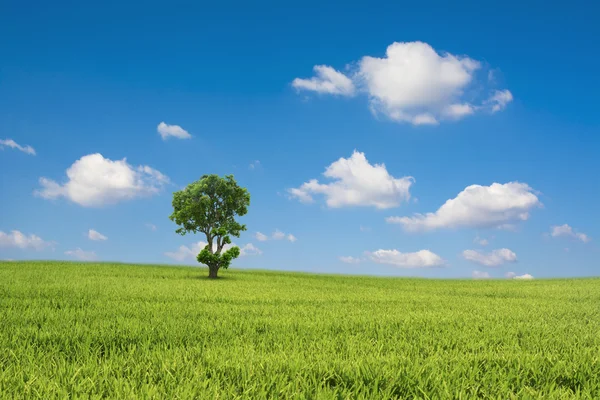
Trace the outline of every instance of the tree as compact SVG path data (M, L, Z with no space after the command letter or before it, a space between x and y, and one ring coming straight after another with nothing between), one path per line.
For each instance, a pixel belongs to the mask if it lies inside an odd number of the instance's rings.
M250 200L250 195L246 188L239 187L232 174L222 177L214 174L210 175L203 175L201 179L188 185L185 189L174 193L172 204L174 210L169 218L181 227L175 231L182 235L201 232L206 235L207 244L197 256L197 261L209 267L209 278L217 278L218 270L222 268L227 269L232 261L240 255L240 249L236 247L230 247L224 251L226 245L231 244L230 236L239 237L241 232L246 230L246 226L237 222L234 217L246 215Z

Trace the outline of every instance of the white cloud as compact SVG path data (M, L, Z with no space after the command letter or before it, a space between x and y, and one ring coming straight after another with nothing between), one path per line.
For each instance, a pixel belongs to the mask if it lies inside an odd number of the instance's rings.
M371 228L370 227L362 226L362 224L360 227L360 231L363 232L370 232L371 230Z
M260 232L256 232L255 237L257 240L263 242L268 240L268 236Z
M252 162L249 165L249 169L253 170L259 167L260 167L260 161L258 160L256 160Z
M586 243L592 240L585 233L576 232L572 227L567 224L564 224L560 226L551 226L551 230L550 234L552 237L556 237L565 236L572 237Z
M524 280L531 280L535 278L532 275L528 274L523 274L525 275L515 276L514 275L513 279Z
M507 104L513 101L512 93L508 90L501 90L503 91L496 90L493 94L486 102L492 106L491 110L493 114L494 113L505 109Z
M414 181L413 177L407 176L400 178L395 178L389 174L384 164L370 165L364 154L355 150L350 158L341 158L328 166L323 174L327 178L331 178L333 182L325 184L319 183L317 179L313 179L303 184L298 188L287 190L292 197L296 197L302 202L313 202L312 194L324 194L327 206L333 208L353 206L368 206L383 209L399 206L401 202L411 199L409 190Z
M505 263L509 263L516 262L517 258L516 254L512 251L505 248L493 250L489 253L483 253L479 251L475 250L466 250L462 253L464 258L475 263L486 266L491 267L499 266Z
M294 188L288 189L288 192L292 198L297 198L300 202L305 203L310 203L314 202L314 200L309 192L310 190L308 187L308 183L304 183L302 187L298 188ZM316 180L313 180L309 182L311 184L316 183Z
M515 222L528 220L530 211L534 208L543 206L531 188L526 183L510 182L505 184L494 183L489 186L473 185L469 186L459 193L456 198L447 200L435 213L416 214L412 217L387 217L386 222L400 224L407 231L425 231L446 228L470 227L475 228L496 228L505 229L512 227Z
M85 261L89 261L96 260L97 256L95 252L93 251L85 251L80 248L76 248L75 250L69 250L64 252L64 254L75 258L81 260Z
M456 56L448 53L440 55L428 44L421 42L400 43L396 42L387 47L385 58L365 56L359 63L358 77L363 82L369 94L372 109L388 116L393 120L418 124L424 119L428 119L432 122L439 119L444 112L450 112L453 118L466 115L464 109L457 112L447 111L447 109L460 102L466 87L471 83L475 71L480 68L480 63L467 57Z
M271 237L271 239L276 240L280 240L285 239L291 242L293 242L297 241L297 238L292 234L287 234L283 232L278 229L276 229L273 233ZM260 232L256 232L254 236L257 240L263 242L269 240L268 236Z
M177 261L191 260L195 260L200 251L206 246L206 242L200 242L202 241L190 245L190 247L183 245L179 246L177 250L173 252L165 252L164 255L173 259Z
M14 230L9 233L6 233L0 230L0 247L13 247L21 249L30 249L38 251L45 249L46 247L50 247L55 243L45 241L38 236L33 234L28 236L24 234L17 230Z
M442 110L442 114L447 117L453 119L459 119L469 115L473 114L475 111L474 107L468 104L452 104L447 106Z
M395 42L388 46L384 58L364 56L356 64L356 68L350 78L329 66L321 65L314 67L317 75L309 80L296 78L292 84L296 88L331 94L352 95L357 91L368 95L371 112L375 114L382 114L394 121L410 123L416 125L436 125L443 119L457 120L481 110L488 110L493 113L502 109L513 99L509 90L493 90L490 86L495 82L484 78L478 83L483 89L483 98L472 97L474 92L469 90L473 83L477 81L476 72L482 68L481 63L466 56L439 53L427 43L417 42Z
M437 125L439 124L438 120L434 116L429 113L422 113L410 118L410 122L414 125ZM403 121L402 117L395 113L390 115L390 117L399 121Z
M170 137L174 137L180 139L190 139L192 136L184 129L178 125L169 125L162 121L157 127L157 131L160 135L163 140L167 140Z
M512 272L507 272L505 275L506 278L511 279L515 277L516 275L516 273Z
M276 229L272 235L272 239L274 240L278 240L287 239L288 241L293 242L297 241L297 238L292 234L287 234L283 232L278 229Z
M356 264L360 263L361 259L350 256L342 256L338 258L340 259L339 260L345 263L352 264Z
M475 279L487 279L491 278L490 274L487 272L474 270L472 273L472 278Z
M321 65L317 65L312 69L314 69L316 76L309 79L303 79L297 78L292 81L292 86L298 90L305 90L335 95L350 96L354 94L355 88L352 80L342 73L329 66Z
M272 238L275 240L280 240L284 238L285 238L285 233L277 229L272 235Z
M106 236L92 229L89 229L88 233L88 237L90 240L99 241L104 241L108 239Z
M193 243L189 246L181 245L175 252L165 252L164 255L175 260L180 262L187 261L196 261L197 256L200 252L208 243L200 240L199 242ZM243 246L238 246L240 249L240 256L261 255L262 251L254 246L251 242ZM237 245L234 243L224 245L222 250L223 252ZM213 249L216 249L216 243L213 241Z
M154 224L148 223L146 223L145 226L152 231L156 231L157 229L157 228Z
M478 235L476 235L475 240L474 238L473 242L480 245L481 246L487 246L489 243L488 239L482 238Z
M22 146L15 142L14 140L10 139L0 139L0 149L2 149L6 146L11 148L20 150L20 151L30 155L36 155L36 152L33 147L29 146L30 145L24 146Z
M384 264L388 264L403 268L422 268L437 267L445 265L446 261L436 254L428 250L421 250L417 252L409 253L403 253L396 250L385 250L381 249L373 252L364 252L373 262Z
M240 257L244 256L257 255L261 255L262 251L256 247L251 243L249 243L243 246L240 246ZM236 244L231 244L234 245Z
M148 176L153 178L158 184L168 184L170 183L170 179L165 175L158 171L148 166L138 166L137 169L138 172L144 174L148 175Z
M158 193L165 184L169 183L169 178L158 171L147 166L133 167L127 163L125 158L115 161L105 158L101 154L97 153L84 156L74 162L72 166L67 169L66 174L68 179L66 183L60 184L44 177L40 178L41 189L36 191L35 194L47 199L53 199L64 197L84 207L99 207L143 196L148 196Z

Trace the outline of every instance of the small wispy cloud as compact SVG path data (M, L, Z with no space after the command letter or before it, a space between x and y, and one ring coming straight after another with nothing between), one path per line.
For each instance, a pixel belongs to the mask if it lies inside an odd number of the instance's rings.
M482 238L478 235L476 235L475 240L474 238L473 242L481 246L486 246L489 244L489 240L484 238Z
M65 251L64 254L83 261L92 261L97 259L97 254L93 251L85 251L80 248L75 248L77 249Z
M0 149L3 149L5 147L13 148L30 155L36 155L36 152L34 148L28 145L24 146L22 146L15 142L14 140L10 139L0 139Z
M255 237L257 240L263 242L263 241L267 241L269 239L268 236L260 232L256 232Z
M108 239L106 236L93 229L89 229L88 233L88 237L90 240L97 241L104 241Z
M503 248L494 250L489 253L483 253L479 251L475 250L465 250L462 254L464 259L465 259L478 264L490 267L494 267L499 266L505 263L513 263L517 261L517 257L515 253L509 249Z
M189 139L193 136L179 125L171 125L164 123L166 122L161 122L157 127L157 131L160 135L163 140L167 140L170 137L181 139Z
M260 161L259 160L255 160L249 164L249 169L252 170L259 168L261 165Z
M588 243L592 239L587 235L577 231L567 224L564 224L560 226L551 226L551 230L550 235L553 237L558 237L565 236L574 238L583 242L584 243Z
M287 234L277 229L273 232L273 233L271 237L273 240L279 240L286 239L291 242L293 242L297 241L297 239L294 235L290 234Z
M487 279L491 278L490 274L488 272L475 270L472 273L472 278L475 279Z
M293 242L297 241L297 238L292 234L283 232L278 229L277 229L272 233L271 237L268 236L260 232L256 232L254 236L258 241L263 242L270 240L281 240L285 239L293 243Z
M441 267L447 265L447 261L429 250L421 250L416 252L404 253L394 249L388 250L380 249L373 252L365 252L365 254L371 261L382 264L388 264L402 268L422 268Z
M529 274L525 274L523 275L518 275L513 277L512 279L523 280L532 280L535 278L531 275Z
M341 261L344 263L351 264L357 264L361 262L362 261L358 258L357 258L350 256L340 256L339 259Z

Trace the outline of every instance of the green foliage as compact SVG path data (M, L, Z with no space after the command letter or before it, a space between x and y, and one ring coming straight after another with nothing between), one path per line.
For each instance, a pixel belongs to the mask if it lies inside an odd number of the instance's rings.
M225 271L223 280L197 279L197 268L104 264L29 262L0 262L0 398L17 399L93 398L198 399L530 399L600 399L600 279L514 281L435 280L334 276L256 271Z
M216 269L223 268L227 269L233 259L239 257L240 253L239 247L235 246L230 248L224 252L219 254L209 252L208 245L205 248L201 250L197 257L197 261L208 266L215 265Z
M226 245L231 244L230 236L239 237L241 232L246 230L246 226L237 222L234 217L246 215L250 201L250 195L246 188L239 187L232 174L221 178L217 175L203 175L200 180L190 184L183 190L174 193L172 204L174 211L169 218L181 227L175 231L182 235L189 233L204 233L207 240L207 246L197 255L197 260L209 267L209 277L217 277L217 271L221 268L227 269L233 260L239 256L239 248L235 247L225 249Z

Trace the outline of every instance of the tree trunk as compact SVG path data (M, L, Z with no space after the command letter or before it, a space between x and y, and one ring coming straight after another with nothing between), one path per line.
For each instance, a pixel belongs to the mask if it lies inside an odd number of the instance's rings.
M209 266L209 278L211 279L215 279L217 278L218 268Z

